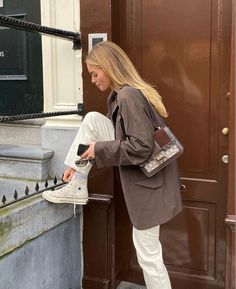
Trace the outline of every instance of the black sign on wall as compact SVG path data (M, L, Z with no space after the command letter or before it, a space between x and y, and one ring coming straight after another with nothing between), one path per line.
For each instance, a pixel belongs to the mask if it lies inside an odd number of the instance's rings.
M27 34L26 32L8 28L6 27L0 27L0 39L2 39L0 46L0 80L26 80L27 78ZM21 15L13 17L19 19L24 18L24 15L20 16Z
M42 60L42 54L41 37L39 34L0 26L0 115L10 115L27 113L40 112L43 110L43 93ZM3 1L3 5L0 5L0 13L7 16L40 24L40 0L34 0L30 1L24 0L19 1L15 0Z

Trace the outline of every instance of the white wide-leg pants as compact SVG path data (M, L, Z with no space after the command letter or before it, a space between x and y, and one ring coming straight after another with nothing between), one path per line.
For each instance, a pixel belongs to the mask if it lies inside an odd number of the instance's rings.
M143 271L147 289L171 289L171 286L167 270L163 262L161 244L159 240L159 226L144 230L138 230L133 227L133 241L136 251L139 264ZM64 164L73 168L77 171L83 174L88 174L92 166L89 162L85 167L77 167L74 162L78 159L77 152L79 144L90 144L91 142L104 141L110 141L115 139L113 124L107 117L97 112L89 112L85 117L68 153Z
M159 236L160 226L158 226L145 230L138 230L133 227L133 240L136 251L138 262L141 267L142 268L147 289L171 289L171 285L168 273L165 266L163 262L162 252L162 248L161 244L159 240Z

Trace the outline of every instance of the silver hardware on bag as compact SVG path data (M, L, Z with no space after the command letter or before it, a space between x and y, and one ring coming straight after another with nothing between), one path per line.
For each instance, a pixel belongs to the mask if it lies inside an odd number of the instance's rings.
M183 153L183 147L182 145L177 139L167 126L165 126L155 131L154 135L155 145L154 152L150 159L140 166L141 170L143 171L146 176L151 177L163 168L169 164L173 161Z
M171 145L167 147L169 148L164 148L163 151L162 151L156 155L153 159L147 162L144 166L148 172L150 172L162 164L167 160L172 157L177 153L180 152L180 149L174 144Z
M150 114L150 118L156 130L154 133L154 149L152 154L150 158L144 163L139 166L142 171L147 177L151 177L166 166L172 162L181 155L183 154L184 149L182 145L176 137L172 132L166 125L163 119L154 108L151 104L146 101L148 109Z

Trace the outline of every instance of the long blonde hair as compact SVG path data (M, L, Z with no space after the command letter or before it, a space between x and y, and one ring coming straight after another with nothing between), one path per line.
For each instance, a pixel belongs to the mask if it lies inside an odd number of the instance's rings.
M154 89L152 85L143 80L132 63L127 55L119 46L112 42L108 41L104 41L97 44L93 48L86 58L86 63L90 65L97 66L103 70L111 80L114 87L116 88L120 88L126 85L137 89L141 91L146 98L155 108L161 116L166 117L168 116L167 112L161 98L156 89Z

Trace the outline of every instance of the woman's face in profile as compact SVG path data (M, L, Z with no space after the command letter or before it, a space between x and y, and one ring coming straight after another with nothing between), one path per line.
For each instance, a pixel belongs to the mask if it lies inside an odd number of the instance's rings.
M105 73L102 69L96 66L91 65L87 64L87 68L89 73L91 76L91 82L97 86L101 91L104 91L111 87L112 84L110 79Z

